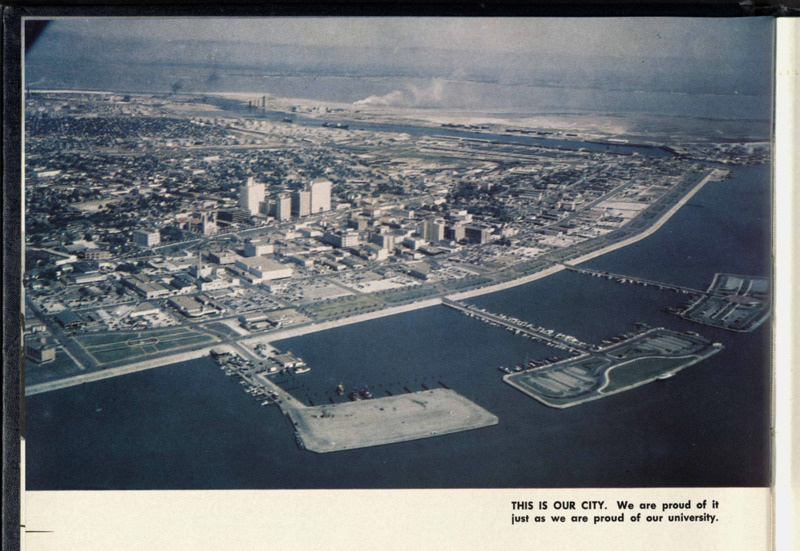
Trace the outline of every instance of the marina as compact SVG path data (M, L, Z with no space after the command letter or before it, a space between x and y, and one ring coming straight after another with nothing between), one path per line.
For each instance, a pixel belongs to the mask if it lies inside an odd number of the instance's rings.
M300 449L318 453L323 453L375 446L433 437L491 426L498 423L498 418L469 400L441 384L443 388L430 389L422 383L423 391L413 392L406 388L407 393L394 396L387 391L387 397L376 398L367 387L349 393L350 402L337 403L332 398L329 405L303 405L284 388L276 384L264 370L234 353L212 351L211 355L227 376L237 375L247 394L255 398L262 406L277 405L294 433L295 442ZM292 357L291 366L280 372L292 376L310 371L301 359ZM335 390L340 396L344 394L344 387L340 383Z
M763 324L750 333L732 333L713 327L702 331L726 348L705 360L702 369L668 370L653 388L637 388L575 407L547 408L508 384L497 384L498 366L518 366L526 356L540 363L556 356L551 346L516 335L513 331L472 318L452 308L432 306L297 336L271 344L303 358L313 368L308 374L290 377L306 387L291 391L304 398L303 406L348 400L347 393L367 386L375 396L408 394L444 384L498 417L498 426L446 435L450 451L474 456L476 461L454 463L436 438L322 454L333 459L324 475L311 459L320 455L300 449L279 407L259 407L268 399L247 394L209 360L199 359L28 397L30 435L29 488L86 488L86 473L55 468L67 462L84 465L116 488L197 487L190 474L158 478L147 465L148 441L159 447L159 453L180 457L190 448L197 459L192 468L219 487L285 488L290 487L420 487L420 478L375 467L385 461L399 461L408 472L428 473L436 487L463 487L465 479L477 487L548 487L555 479L568 486L716 485L761 484L767 480L766 442L756 437L769 422L766 405L769 393L764 352L770 325ZM758 170L738 168L732 180L707 186L692 200L706 209L681 209L664 228L644 241L590 262L593 269L702 288L724 262L733 273L765 273L764 258L747 253L739 244L758 238L750 221L763 214L756 201L744 210L736 198L754 194L760 180ZM688 332L697 325L662 311L673 291L635 285L620 285L615 281L562 270L546 278L469 300L471 305L597 344L630 331L629 319ZM97 440L130 463L122 473L91 446L76 447L82 436L51 420L80 409L82 400L88 403L86 417L75 418L76 430L91 430ZM623 439L637 451L667 446L671 438L691 443L693 449L678 448L659 459L644 453L602 455L607 442ZM147 432L128 434L135 447L120 441L116 427L124 421L121 407L151 410L142 420ZM687 260L679 270L675 258L661 254L642 264L640 247L669 251L674 242ZM719 211L738 214L742 231L730 234L730 227L709 214ZM492 469L498 453L528 467L524 472ZM176 409L183 413L166 432L162 420ZM226 466L230 457L250 458L248 468ZM193 434L193 440L208 443L199 450L175 434ZM663 410L671 411L669 426L661 433L650 428L663 425ZM565 467L556 474L546 469L553 461ZM422 453L427 460L423 469L412 458ZM207 426L206 415L217 417L220 423ZM698 403L707 422L698 425ZM334 391L340 382L347 392L341 397ZM586 446L594 450L594 459L586 459Z
M26 489L31 490L288 490L292 489L738 487L770 486L771 368L771 236L772 88L768 65L771 23L727 22L714 35L668 24L672 40L632 35L636 47L622 50L597 33L594 49L576 51L568 33L558 33L561 55L527 25L486 19L494 48L481 48L472 22L453 21L453 33L421 32L415 21L401 44L395 31L356 33L359 21L269 19L230 24L245 32L208 34L220 21L180 36L180 26L154 20L150 29L104 17L89 28L83 20L54 18L25 53L23 98L25 393ZM676 55L702 52L705 42L743 47L717 49L713 59ZM85 67L86 45L97 45L98 62Z
M679 371L697 363L722 350L722 343L712 343L692 332L678 333L661 328L654 328L616 338L606 344L578 357L524 370L504 376L505 382L550 407L559 408L571 407L634 388L656 380L664 380L673 376Z
M705 325L720 327L728 330L745 332L752 331L766 320L771 312L770 279L765 277L756 277L725 274L716 274L706 293L677 313L686 319Z
M461 312L470 317L476 318L493 325L505 328L517 335L521 335L539 341L555 348L568 351L574 354L578 354L592 348L573 336L555 332L554 330L539 326L502 314L496 314L474 306L448 299L443 299L442 304Z
M646 287L649 286L661 289L671 290L682 294L701 295L705 294L704 292L684 286L655 281L639 277L631 276L586 268L565 264L565 269L578 273L589 275L595 277L600 277L611 280L615 280L619 283L625 283L641 285Z

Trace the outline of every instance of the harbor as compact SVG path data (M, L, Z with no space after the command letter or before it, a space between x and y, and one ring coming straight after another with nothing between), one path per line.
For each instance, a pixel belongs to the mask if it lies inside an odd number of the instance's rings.
M555 348L567 351L573 354L579 354L591 348L588 344L582 342L574 336L568 335L505 315L492 313L480 308L444 298L443 305L461 312L470 317L476 318L492 325L502 327L516 335L520 335L546 344Z
M442 388L430 389L426 387L421 391L375 398L366 387L350 393L350 402L306 406L272 380L271 376L280 375L294 377L311 370L304 362L288 353L275 355L270 367L243 358L235 353L224 351L212 351L211 355L226 375L237 377L247 393L255 398L262 406L277 405L292 429L298 448L317 453L323 453L375 446L433 437L491 426L500 422L497 417L441 383ZM335 391L340 395L344 395L344 387L340 384Z
M634 276L613 273L600 270L596 270L569 265L564 265L565 269L578 273L589 275L593 277L599 277L611 280L615 280L619 283L625 283L641 285L647 287L653 287L664 290L671 290L681 294L704 295L703 291L684 286L656 281Z
M24 335L26 486L27 491L531 488L753 487L770 485L771 369L771 286L773 95L767 60L772 26L745 22L715 33L715 44L741 44L703 62L697 32L638 33L634 49L605 48L607 36L560 32L557 51L524 23L515 30L486 21L481 36L507 37L481 49L471 21L443 35L414 25L407 34L358 32L358 20L341 30L329 21L269 22L215 33L122 25L132 39L120 43L109 19L94 24L54 18L26 52L21 120L24 133ZM108 54L88 71L80 59L88 39ZM569 36L595 39L598 48L575 50Z
M505 375L503 381L548 406L556 408L567 408L629 390L654 381L670 378L678 372L719 352L724 346L720 343L712 343L693 332L679 333L661 328L646 328L637 333L624 335L605 342L590 352L577 357L541 366L531 367L520 372Z

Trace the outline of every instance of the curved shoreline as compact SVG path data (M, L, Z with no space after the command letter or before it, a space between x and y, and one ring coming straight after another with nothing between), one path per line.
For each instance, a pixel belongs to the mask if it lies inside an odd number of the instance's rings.
M634 243L646 238L653 234L659 229L707 183L715 178L718 174L718 169L714 169L699 182L677 202L660 217L656 222L640 233L629 238L615 243L572 260L563 262L568 265L573 266Z
M717 169L714 169L708 174L648 228L637 234L624 240L613 243L605 247L570 260L565 261L561 264L546 269L536 273L506 282L451 295L444 297L451 300L459 300L491 293L519 286L553 274L565 269L564 265L573 266L595 258L637 242L650 236L658 230L707 183L717 177Z
M241 339L239 342L246 345L253 343L268 343L344 326L425 308L442 304L442 298L434 297L404 305L391 307L355 315L344 319L328 321L307 325L284 329Z
M610 381L608 373L635 360L631 360L622 364L615 365L606 370L603 375L604 381L601 387L594 393L585 398L564 404L558 404L547 401L547 399L534 394L521 387L511 383L510 384L519 390L543 404L549 407L560 409L564 409L608 397L640 387L658 380L663 374L658 375L647 378L617 389L607 393L602 392L602 389L606 387ZM669 373L676 374L685 369L695 365L708 357L694 355L695 359L668 372ZM687 359L693 356L686 356Z
M461 300L505 290L532 282L564 270L566 265L573 266L645 239L657 231L707 183L716 177L719 169L713 169L688 192L649 227L636 235L603 248L523 277L489 286L447 295L443 298L451 300ZM55 381L36 384L25 388L25 395L28 396L59 389L199 358L209 354L211 349L234 349L229 345L205 346L206 347L173 355L143 361L128 365L93 372ZM240 339L238 342L245 346L257 343L268 343L371 320L438 305L442 302L442 297L435 297L408 304L360 314L339 320L327 321Z

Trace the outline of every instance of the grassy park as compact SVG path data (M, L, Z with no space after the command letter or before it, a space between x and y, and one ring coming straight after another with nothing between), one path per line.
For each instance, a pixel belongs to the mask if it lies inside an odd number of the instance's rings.
M80 345L101 364L106 364L123 360L136 360L142 357L154 354L212 342L212 337L181 327L140 331L131 331L81 335L74 338Z

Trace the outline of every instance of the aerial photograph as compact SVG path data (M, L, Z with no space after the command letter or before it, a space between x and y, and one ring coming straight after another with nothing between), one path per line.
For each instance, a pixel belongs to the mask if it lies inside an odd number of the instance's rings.
M28 490L108 490L764 487L771 485L772 279L773 18L479 18L457 17L85 18L25 19L23 148L25 485Z

